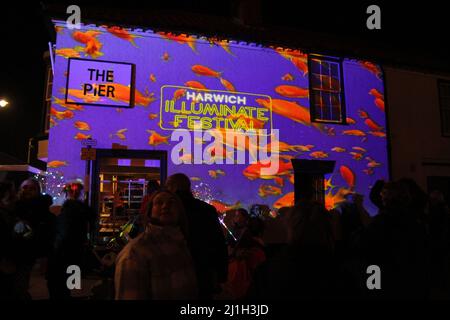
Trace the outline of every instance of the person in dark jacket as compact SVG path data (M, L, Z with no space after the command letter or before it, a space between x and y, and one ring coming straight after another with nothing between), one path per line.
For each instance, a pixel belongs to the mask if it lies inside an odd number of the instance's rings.
M199 291L199 298L207 300L212 299L214 294L220 287L220 283L224 283L227 277L228 259L227 249L224 235L221 228L216 209L212 206L200 200L193 197L191 190L190 178L180 172L169 177L166 183L166 188L170 191L176 193L182 201L187 217L190 230L190 235L188 242L195 266Z
M16 266L15 294L17 299L32 299L28 292L29 283L32 269L38 258L47 259L51 250L54 234L54 229L55 217L49 210L51 203L48 197L41 194L41 188L39 182L33 179L28 179L22 182L18 195L18 200L15 205L16 222L14 228L14 246Z
M50 299L69 299L71 296L66 284L67 278L67 267L71 265L79 266L82 270L83 264L83 257L84 251L88 242L89 227L93 225L94 215L90 208L79 199L83 188L82 184L78 182L73 182L66 185L64 189L67 198L62 207L61 212L56 219L56 232L52 255L49 262L48 285Z

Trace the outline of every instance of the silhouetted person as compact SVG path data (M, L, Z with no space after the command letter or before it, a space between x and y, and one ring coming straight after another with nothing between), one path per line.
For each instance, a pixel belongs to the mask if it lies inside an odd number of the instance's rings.
M331 298L336 296L336 266L333 258L334 242L329 215L322 204L309 200L300 200L291 210L287 219L288 245L281 253L261 265L255 273L249 293L249 298L268 299L306 299Z
M82 184L78 182L65 184L64 191L67 198L62 207L61 212L56 219L56 231L53 252L49 260L48 285L49 293L51 299L70 299L71 295L66 283L68 278L67 267L71 265L79 266L83 271L83 258L88 240L89 226L93 226L94 217L93 212L85 203L80 200L81 192L83 188Z
M403 183L390 182L383 185L381 192L382 208L379 214L372 219L371 223L358 234L354 241L356 252L362 260L360 271L360 294L367 297L391 299L424 298L428 295L427 286L428 281L427 275L425 231L419 222L415 211L411 209L412 199L408 189ZM368 290L365 283L367 279L366 268L370 265L377 265L381 271L381 290Z
M372 203L380 210L383 208L383 204L381 194L381 192L386 182L383 180L377 180L373 186L370 191L369 197Z
M14 274L16 269L14 248L13 243L13 230L16 219L14 212L15 193L14 186L12 182L5 181L0 183L0 300L9 299L14 299Z
M118 255L115 273L115 298L122 300L140 300L144 299L163 300L197 299L197 285L193 262L187 244L189 228L181 202L175 194L167 191L157 191L149 200L148 211L149 221L144 232L128 243Z
M183 204L186 214L190 231L189 245L194 261L198 283L200 299L212 299L214 293L220 288L219 284L226 281L228 262L226 242L221 227L216 209L212 206L203 201L197 199L192 195L190 179L182 173L178 173L169 177L166 183L167 189L179 195Z
M14 227L16 262L16 274L15 287L17 299L30 299L31 297L28 292L31 271L35 263L37 258L47 258L50 252L54 234L54 225L55 219L54 215L50 213L49 208L51 204L47 196L42 196L39 182L33 179L27 179L21 184L15 209L17 221Z

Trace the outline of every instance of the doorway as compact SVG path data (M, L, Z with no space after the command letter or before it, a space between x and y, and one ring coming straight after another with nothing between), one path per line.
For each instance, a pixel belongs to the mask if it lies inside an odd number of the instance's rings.
M167 177L167 151L141 150L111 149L96 149L96 159L93 163L91 186L90 201L92 207L97 214L95 233L91 235L94 242L98 245L106 245L112 240L118 238L127 222L131 221L139 215L142 201L147 192L146 187L149 180L154 180L163 185Z

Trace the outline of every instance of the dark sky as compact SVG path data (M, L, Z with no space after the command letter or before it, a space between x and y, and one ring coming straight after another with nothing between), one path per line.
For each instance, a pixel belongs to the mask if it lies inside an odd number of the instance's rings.
M428 2L397 1L393 7L393 2L374 2L382 8L382 31L370 31L365 28L366 15L365 8L373 2L362 1L358 4L341 1L276 1L262 0L263 24L285 26L323 32L350 35L384 43L414 52L422 51L450 58L448 46L449 14L442 2ZM42 116L44 81L45 76L43 54L47 49L50 38L40 12L40 2L33 3L17 0L13 7L2 4L1 33L2 49L0 85L0 97L5 97L11 102L7 108L0 110L0 150L23 160L27 160L28 139L40 133L42 122ZM213 5L217 1L165 1L160 3L153 1L135 1L129 0L116 3L109 1L72 1L66 4L78 4L82 8L87 5L125 7L187 11L213 14L230 17L234 9L233 2L219 1Z

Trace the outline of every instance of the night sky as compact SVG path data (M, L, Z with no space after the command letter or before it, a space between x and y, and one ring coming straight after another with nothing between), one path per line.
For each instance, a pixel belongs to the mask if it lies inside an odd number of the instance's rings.
M281 26L334 34L342 34L367 39L411 54L443 57L450 61L450 52L448 43L448 12L443 6L442 2L417 3L413 2L396 2L394 7L392 3L376 2L382 8L382 30L370 31L365 28L365 8L373 2L362 1L360 5L341 1L274 1L262 0L263 24ZM0 110L0 152L5 152L22 160L27 161L28 139L39 134L42 126L42 116L45 70L43 54L47 49L50 36L42 16L39 3L20 2L13 6L2 3L1 33L2 49L0 75L0 97L6 98L11 103L7 108ZM107 5L120 8L125 6L150 10L171 10L197 12L231 17L234 10L236 1L220 2L212 6L213 1L192 1L165 1L162 5L149 0L148 5L141 1L125 1L117 2L95 1L96 6ZM90 1L72 1L66 4L78 4L82 9L94 2ZM310 12L307 18L298 19L299 12Z

